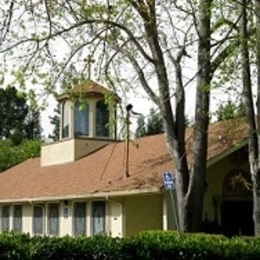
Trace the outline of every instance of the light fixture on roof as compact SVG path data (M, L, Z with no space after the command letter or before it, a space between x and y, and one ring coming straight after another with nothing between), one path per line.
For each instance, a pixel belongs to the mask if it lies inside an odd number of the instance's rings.
M135 112L131 109L133 109L133 105L132 104L128 104L126 107L126 113L127 111L126 120L126 164L125 177L129 177L129 157L130 155L129 151L130 131L129 127L131 123L130 120L130 113L132 113L134 115L142 115L142 114Z
M130 113L133 107L133 105L132 104L128 104L126 107L127 116L126 117L126 164L125 177L129 177L130 176L129 173L129 144L130 132L129 128L130 122Z

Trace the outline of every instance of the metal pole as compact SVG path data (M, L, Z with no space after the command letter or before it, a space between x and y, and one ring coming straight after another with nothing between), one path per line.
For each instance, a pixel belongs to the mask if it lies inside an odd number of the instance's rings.
M133 106L130 104L129 103L126 107L127 114L126 119L126 169L125 176L127 177L131 176L129 174L129 147L130 131L129 127L130 123L130 112Z
M179 226L178 222L177 209L175 206L173 194L173 190L168 191L170 192L170 195L172 203L173 213L175 221L176 228L179 232Z

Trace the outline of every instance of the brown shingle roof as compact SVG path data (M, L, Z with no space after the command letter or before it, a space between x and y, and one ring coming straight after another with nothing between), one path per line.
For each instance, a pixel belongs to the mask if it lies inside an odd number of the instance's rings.
M101 95L102 97L106 95L114 96L113 97L117 100L115 101L120 101L120 99L115 93L110 90L109 90L98 83L92 80L87 80L83 82L66 91L66 92L58 96L58 100L60 101L64 99L66 99L71 96L73 97L84 96L88 97L92 95Z
M0 201L26 199L24 198L33 199L39 197L60 197L65 196L70 197L99 192L118 191L151 188L160 188L162 185L162 174L166 171L174 171L173 161L170 156L166 147L164 135L160 134L141 138L133 142L130 146L130 177L124 178L125 143L121 142L108 145L102 149L75 162L52 166L41 167L39 158L28 160L0 174ZM246 125L240 121L231 121L212 124L209 129L209 144L208 157L209 159L235 145L245 137L247 132ZM191 129L187 129L187 151L189 155L192 153L192 146ZM191 160L191 156L189 156L189 163Z

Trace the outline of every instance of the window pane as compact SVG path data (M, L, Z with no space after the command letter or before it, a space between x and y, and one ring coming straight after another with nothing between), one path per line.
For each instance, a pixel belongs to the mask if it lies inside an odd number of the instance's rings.
M105 233L105 202L101 201L99 202L93 202L92 205L92 231L93 235L95 235Z
M2 209L2 221L1 225L2 223L1 227L2 225L2 231L9 231L9 206L3 206Z
M49 215L48 224L49 226L48 230L50 235L58 235L59 231L59 208L58 204L50 204L49 207Z
M75 236L81 235L85 235L86 233L86 203L75 203L74 206L74 232Z
M21 232L22 232L22 205L15 205L14 208L14 214L13 225L14 225L13 227L14 231Z
M98 101L96 105L96 136L103 137L109 137L109 129L108 125L109 121L109 112L106 105L103 101Z
M43 208L40 206L34 206L33 211L33 233L36 234L43 234Z
M62 138L70 137L69 136L69 106L68 102L66 102L63 104L62 115Z
M86 135L88 135L89 131L89 108L88 104L82 103L77 101L75 104L74 119L75 119L74 132L75 136Z

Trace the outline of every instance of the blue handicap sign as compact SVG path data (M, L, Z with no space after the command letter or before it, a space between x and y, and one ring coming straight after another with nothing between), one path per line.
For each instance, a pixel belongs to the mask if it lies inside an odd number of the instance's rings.
M165 189L168 190L173 190L175 187L175 181L173 177L172 173L168 172L164 172L163 178L164 182Z

